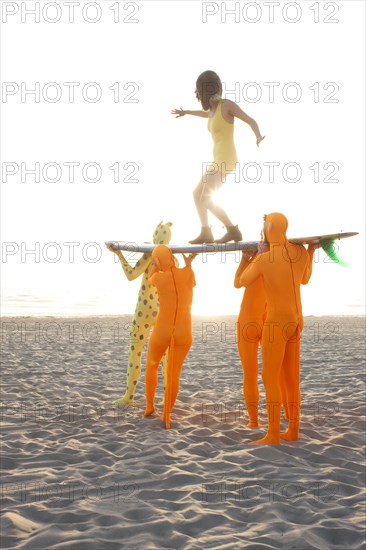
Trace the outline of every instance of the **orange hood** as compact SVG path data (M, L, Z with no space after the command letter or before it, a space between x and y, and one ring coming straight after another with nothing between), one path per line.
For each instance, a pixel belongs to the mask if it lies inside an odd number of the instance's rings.
M171 251L167 246L163 245L157 245L152 252L152 257L155 264L159 271L166 271L175 265L173 255Z
M275 244L286 245L287 241L286 233L288 225L288 220L283 214L279 213L272 213L267 215L265 219L264 228L266 239L270 244Z

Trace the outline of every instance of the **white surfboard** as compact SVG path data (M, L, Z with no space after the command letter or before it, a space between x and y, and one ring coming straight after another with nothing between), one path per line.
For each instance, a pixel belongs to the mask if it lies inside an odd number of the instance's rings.
M198 244L194 245L190 244L184 244L180 245L170 244L167 245L173 253L192 253L197 254L215 252L228 252L256 248L260 243L260 241L242 241L238 242L231 242L222 244L218 243L214 243ZM132 252L150 253L158 245L149 243L139 243L131 241L106 241L106 246L115 250L120 250ZM356 232L338 233L324 235L319 235L307 237L289 238L289 241L295 244L310 244L312 243L319 244L335 240L342 239L358 235Z

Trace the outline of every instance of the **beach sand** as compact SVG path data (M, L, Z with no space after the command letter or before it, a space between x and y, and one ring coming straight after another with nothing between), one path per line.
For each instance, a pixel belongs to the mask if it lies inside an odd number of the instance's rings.
M362 317L307 317L302 339L301 364L302 417L299 441L278 446L254 446L249 443L264 434L266 421L263 386L260 380L262 425L259 430L246 427L247 417L242 398L242 370L235 342L235 317L214 318L194 317L194 342L182 370L180 394L172 414L172 429L165 430L159 415L144 418L144 366L137 388L135 406L118 408L111 403L125 391L130 316L83 318L3 318L2 491L2 548L33 549L109 549L147 550L158 549L264 549L319 550L364 548L364 454L364 361L365 323ZM162 377L160 371L157 411L162 412Z

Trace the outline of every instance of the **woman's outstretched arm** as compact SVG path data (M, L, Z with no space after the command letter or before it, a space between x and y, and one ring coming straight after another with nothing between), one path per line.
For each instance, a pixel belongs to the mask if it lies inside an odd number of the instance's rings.
M235 103L228 99L229 105L229 113L233 116L238 118L249 125L254 133L256 137L257 143L257 147L259 144L266 136L262 136L257 123L254 119L250 117Z
M188 110L178 109L173 109L171 112L171 114L175 114L176 116L176 118L183 116L187 114L201 117L206 118L208 118L208 111L199 110L199 111Z

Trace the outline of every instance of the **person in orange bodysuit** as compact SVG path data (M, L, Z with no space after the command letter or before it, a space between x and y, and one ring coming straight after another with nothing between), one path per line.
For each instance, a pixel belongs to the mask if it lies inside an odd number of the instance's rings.
M248 427L258 427L258 405L259 401L258 378L258 346L261 339L263 326L266 314L266 297L262 275L245 289L237 322L237 341L238 349L243 369L243 393L249 418ZM256 255L257 249L247 249L243 251L242 259L235 274L234 284L235 288L239 288L243 286L240 282L240 277L249 264L251 258ZM262 242L258 248L258 255L268 250L268 245Z
M145 378L146 384L146 409L144 415L149 416L155 412L154 400L158 379L158 366L165 352L169 348L167 372L167 379L164 398L164 409L163 418L166 428L170 428L170 414L178 394L181 368L192 343L191 307L195 280L191 265L194 256L184 257L186 266L181 269L175 267L174 258L169 248L164 245L159 245L153 250L152 255L155 264L149 282L157 288L160 303L160 307L156 323L150 338L147 353Z
M267 300L267 311L262 336L262 377L265 388L268 419L268 428L267 435L254 443L280 444L280 438L293 441L298 439L300 412L300 336L303 326L303 320L300 293L300 284L307 284L311 276L314 247L309 247L308 251L301 245L296 245L288 242L286 235L288 223L286 217L279 213L272 213L265 217L264 231L265 237L270 246L269 252L253 257L240 277L240 284L247 287L262 276ZM284 387L282 398L287 412L289 424L287 431L280 435L280 419L281 399L280 378L283 374Z

